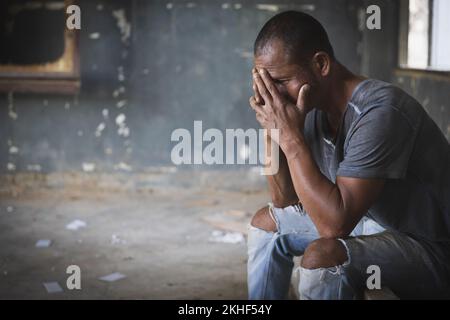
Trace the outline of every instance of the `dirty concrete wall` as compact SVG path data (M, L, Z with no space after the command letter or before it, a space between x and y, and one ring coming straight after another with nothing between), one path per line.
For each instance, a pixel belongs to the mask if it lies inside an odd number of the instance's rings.
M390 73L378 65L382 62L365 57L368 49L382 40L383 36L365 34L361 26L364 16L364 1L357 0L275 1L270 2L258 1L227 2L211 0L191 1L100 0L96 1L81 0L82 24L80 35L81 78L82 88L77 96L8 93L0 94L0 173L39 171L43 172L82 171L110 172L123 171L143 172L154 166L170 166L171 134L175 128L193 129L193 120L202 120L204 128L259 128L252 112L248 106L248 98L251 93L249 72L252 66L252 45L258 31L265 21L278 11L297 9L309 12L323 22L329 33L339 59L354 72L364 72L387 81Z
M128 99L128 74L130 67L130 41L126 28L130 23L131 3L127 1L80 1L81 14L80 50L82 91L77 95L33 94L5 93L0 96L0 168L1 172L26 172L33 171L48 172L70 170L83 170L83 163L86 170L108 168L112 168L119 163L128 160L130 156L129 150L130 144L129 137L117 134L118 127L115 122L116 117L128 106L118 107L118 102Z
M399 5L399 1L385 0L363 0L363 7L366 8L371 5L375 5L379 6L381 13L381 29L375 29L369 30L366 26L364 11L360 20L359 28L362 33L361 49L362 63L361 73L367 76L385 81L390 81L392 76L392 70L397 67L398 55Z
M398 72L393 74L393 83L402 88L418 100L423 105L425 109L439 127L450 143L450 76L433 76L433 74L425 75L425 74L410 72L412 73L406 73Z

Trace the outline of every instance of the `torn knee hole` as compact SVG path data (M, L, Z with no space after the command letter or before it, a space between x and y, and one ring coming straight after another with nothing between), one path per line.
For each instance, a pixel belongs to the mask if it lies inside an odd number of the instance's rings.
M345 264L349 259L346 248L343 243L336 239L319 239L312 242L307 248L304 253L302 261L301 266L306 269L310 269L329 268Z
M271 232L275 232L277 229L277 227L273 217L270 214L270 212L269 207L264 207L256 212L251 221L250 225L253 227L266 231Z

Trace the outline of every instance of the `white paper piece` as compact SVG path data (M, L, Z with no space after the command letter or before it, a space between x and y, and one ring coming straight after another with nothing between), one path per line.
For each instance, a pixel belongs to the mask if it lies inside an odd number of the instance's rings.
M50 246L51 244L51 240L45 239L41 239L36 242L35 247L40 248L45 248Z
M108 282L112 282L125 278L126 276L118 272L117 272L110 274L99 278L99 280L105 281Z
M63 292L63 290L59 284L57 283L59 282L49 282L47 283L43 283L43 284L46 289L48 293L54 293Z
M217 230L214 230L211 235L210 239L208 240L214 242L227 243L234 244L243 243L245 239L244 238L243 234L238 232L225 232Z
M111 240L111 244L115 245L116 244L126 244L126 240L123 239L118 236L119 235L113 234Z
M81 228L86 227L86 222L76 219L78 220L75 220L66 225L66 229L71 230L75 230L75 231Z
M83 171L88 172L93 172L95 169L95 164L93 163L83 163L82 165Z

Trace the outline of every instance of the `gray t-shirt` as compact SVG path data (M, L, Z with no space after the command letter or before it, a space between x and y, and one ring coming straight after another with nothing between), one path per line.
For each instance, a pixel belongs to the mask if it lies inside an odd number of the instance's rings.
M322 173L335 183L337 176L364 178L386 178L386 184L380 196L366 215L387 229L394 230L431 241L450 242L450 146L444 135L418 102L402 90L390 84L376 80L368 79L358 85L347 107L335 141L331 141L325 113L315 109L308 114L305 124L305 138Z

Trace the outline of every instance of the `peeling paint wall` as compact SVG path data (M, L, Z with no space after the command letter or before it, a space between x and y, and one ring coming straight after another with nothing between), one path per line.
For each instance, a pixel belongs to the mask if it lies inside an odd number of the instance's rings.
M389 80L392 64L386 63L382 56L367 55L370 49L383 45L383 35L366 34L358 28L364 0L260 1L220 1L212 0L190 1L101 0L95 1L81 0L82 20L80 47L82 89L79 95L72 96L0 93L0 173L79 171L83 172L144 171L153 166L170 166L171 134L175 128L192 129L194 120L203 120L204 128L259 128L254 116L248 105L248 99L251 94L252 45L257 33L267 19L279 11L294 9L309 12L323 22L329 33L338 58L353 71ZM435 97L429 96L430 105Z
M131 66L129 53L131 46L130 39L131 31L132 1L91 1L83 0L79 2L82 15L81 19L80 46L81 74L82 89L79 95L22 94L16 93L0 94L0 173L77 171L84 172L111 171L121 171L125 166L120 164L130 163L132 158L131 130L126 122L117 124L116 119L120 114L127 115Z

